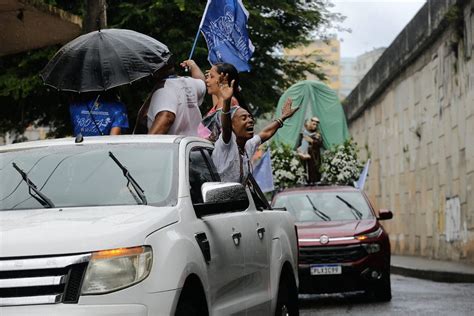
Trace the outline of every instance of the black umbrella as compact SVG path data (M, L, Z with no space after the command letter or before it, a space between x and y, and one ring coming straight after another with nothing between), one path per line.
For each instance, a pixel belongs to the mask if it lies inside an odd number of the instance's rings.
M167 64L171 54L165 45L151 37L131 30L121 29L105 29L80 36L62 47L53 57L42 71L40 75L45 84L62 91L86 92L107 90L122 85L127 84L152 74Z

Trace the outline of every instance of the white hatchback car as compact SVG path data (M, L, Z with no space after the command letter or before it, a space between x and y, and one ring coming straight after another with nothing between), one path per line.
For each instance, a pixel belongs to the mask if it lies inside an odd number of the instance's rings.
M293 220L289 213L270 209L254 180L245 187L236 183L221 183L211 159L212 144L200 138L172 136L117 136L113 137L90 137L78 142L71 138L0 146L0 315L168 315L275 315L298 314L297 236Z

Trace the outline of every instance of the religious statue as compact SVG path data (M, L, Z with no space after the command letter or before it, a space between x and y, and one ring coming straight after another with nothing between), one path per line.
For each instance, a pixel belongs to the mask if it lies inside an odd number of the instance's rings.
M321 155L320 150L322 146L323 142L322 137L318 129L319 127L319 120L317 117L313 117L305 121L305 129L303 132L301 143L301 146L297 148L297 152L299 157L303 160L307 174L307 182L311 184L319 181L321 177L319 170L321 165Z

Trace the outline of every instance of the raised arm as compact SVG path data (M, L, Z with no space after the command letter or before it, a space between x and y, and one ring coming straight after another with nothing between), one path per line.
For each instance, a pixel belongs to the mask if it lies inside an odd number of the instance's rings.
M185 60L179 65L184 68L188 68L190 72L191 77L196 79L200 79L204 81L205 81L205 76L203 72L201 71L200 67L196 64L194 60Z
M225 144L229 143L232 133L231 107L231 99L233 95L233 85L236 83L233 79L229 86L228 79L228 74L221 74L219 80L219 87L218 100L223 104L221 117L222 131L222 137Z
M282 113L280 118L276 119L266 126L259 134L262 143L266 141L272 137L276 132L279 128L283 126L283 122L288 118L292 116L299 108L300 107L292 109L291 107L292 103L292 99L288 98L285 103L282 109Z

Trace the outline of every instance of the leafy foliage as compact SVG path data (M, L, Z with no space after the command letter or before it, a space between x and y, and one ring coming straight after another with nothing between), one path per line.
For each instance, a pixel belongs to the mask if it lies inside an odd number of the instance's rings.
M9 131L15 131L20 133L31 124L42 126L55 126L57 133L63 135L70 133L70 126L69 117L66 99L57 93L52 91L44 86L38 74L45 64L52 56L59 47L51 47L46 49L38 50L8 57L1 61L0 82L0 134Z
M340 16L329 12L330 0L316 0L303 6L296 0L243 0L244 4L250 14L249 21L249 35L255 47L255 52L251 60L252 72L241 74L242 92L247 101L259 110L258 115L273 110L282 91L294 83L304 78L306 71L323 77L317 64L284 59L281 53L283 47L291 48L308 42L311 36L324 34L332 23L340 21ZM50 47L45 49L4 57L0 62L0 133L12 130L21 132L31 124L50 125L56 137L70 133L70 126L67 108L68 98L42 86L38 74L59 47ZM206 0L132 0L114 1L108 0L107 16L109 27L132 29L154 37L167 45L179 61L187 59L206 4ZM120 88L122 99L128 107L130 122L133 127L135 115L152 86L149 80L141 80L131 86ZM83 15L85 11L85 1L42 0L46 3L56 5L75 14ZM207 58L207 46L201 35L193 57L203 70L210 67ZM203 110L210 106L209 97Z
M334 146L322 153L322 162L320 170L321 172L321 181L325 183L334 184L345 184L352 185L354 181L357 181L364 164L358 160L358 154L357 143L350 139L341 144Z
M298 184L301 184L305 182L305 172L300 160L296 158L295 152L293 150L288 144L278 144L275 142L271 142L270 147L270 151L272 162L274 184L276 188L282 189L288 187L292 187Z

